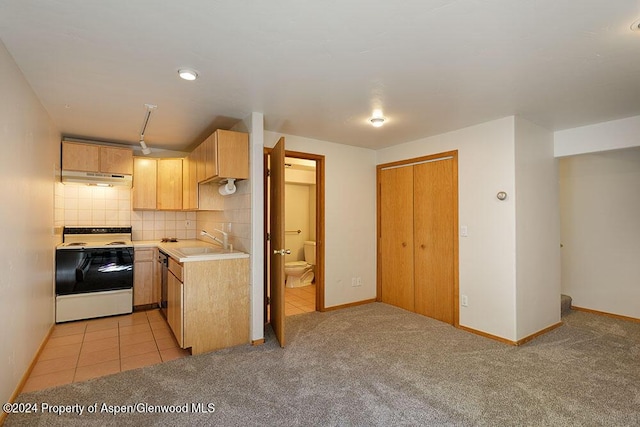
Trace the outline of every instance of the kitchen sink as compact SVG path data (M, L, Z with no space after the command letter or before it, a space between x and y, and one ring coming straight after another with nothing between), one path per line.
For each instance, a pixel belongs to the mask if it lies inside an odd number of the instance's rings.
M209 254L220 254L228 252L221 248L209 247L188 247L184 248L180 248L175 250L186 256L199 256Z

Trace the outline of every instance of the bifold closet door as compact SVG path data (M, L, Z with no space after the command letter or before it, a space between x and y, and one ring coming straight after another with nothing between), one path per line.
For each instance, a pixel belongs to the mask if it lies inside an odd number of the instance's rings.
M414 208L414 256L415 274L414 278L415 296L415 312L450 324L454 324L454 241L456 234L455 219L454 159L446 159L421 164L413 166Z
M400 167L381 170L380 183L380 263L381 285L381 301L407 310L414 311L414 279L413 202L413 167Z

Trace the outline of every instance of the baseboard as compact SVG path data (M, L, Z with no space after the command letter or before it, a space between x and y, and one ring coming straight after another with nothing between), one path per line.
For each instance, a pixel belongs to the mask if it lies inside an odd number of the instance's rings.
M326 312L327 311L332 311L351 307L368 304L375 302L377 302L376 301L375 297L374 299L370 299L341 305L329 307L325 307L322 311Z
M632 317L621 315L600 311L576 306L575 306L571 306L571 309L584 312L600 315L617 319L622 320L630 321L640 323L640 319Z
M35 366L51 335L56 324L52 324L49 330L44 338L26 370L17 386L7 403L13 403L17 399ZM8 414L1 410L0 415L0 426L3 425Z
M503 343L508 345L515 346L519 346L524 344L554 329L562 325L562 322L558 322L560 323L555 324L517 341L508 340L508 339L490 334L485 332L479 331L465 326L457 325L457 328L471 333Z
M517 346L517 342L513 341L494 335L484 332L467 327L466 326L458 325L457 328L474 334L500 342L508 345Z
M265 343L265 339L263 337L262 339L252 340L251 343L252 346L256 346L263 345Z
M515 345L519 346L524 344L546 333L559 327L564 323L560 322L559 322L555 324L541 330L533 334L521 339L517 341Z

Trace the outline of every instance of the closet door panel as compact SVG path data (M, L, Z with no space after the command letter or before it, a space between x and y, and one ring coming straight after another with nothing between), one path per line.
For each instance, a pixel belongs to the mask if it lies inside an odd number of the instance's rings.
M456 236L454 204L453 158L421 164L414 166L414 252L415 274L414 278L415 288L415 312L450 324L454 324L454 240Z
M414 302L413 219L413 167L401 167L381 171L380 182L380 240L379 238L381 285L381 301L414 312Z

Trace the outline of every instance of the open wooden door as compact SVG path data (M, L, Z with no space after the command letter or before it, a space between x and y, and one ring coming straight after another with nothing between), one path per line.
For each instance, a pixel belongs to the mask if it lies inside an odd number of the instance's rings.
M284 195L285 191L284 178L285 139L281 137L270 153L270 189L270 223L271 249L269 254L271 266L270 271L270 321L277 339L283 348L285 345L285 292L284 255L289 252L284 247L285 243L284 214Z

